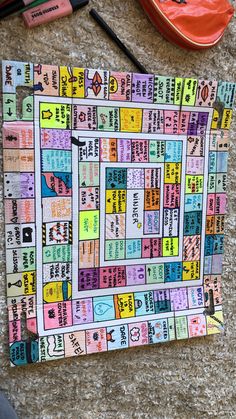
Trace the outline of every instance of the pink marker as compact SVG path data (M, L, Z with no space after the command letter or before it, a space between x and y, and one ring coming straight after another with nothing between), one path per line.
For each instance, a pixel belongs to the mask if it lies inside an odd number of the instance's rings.
M51 0L38 6L25 11L22 15L25 23L28 28L36 27L37 26L57 19L71 14L75 11L81 8L89 3L89 0Z

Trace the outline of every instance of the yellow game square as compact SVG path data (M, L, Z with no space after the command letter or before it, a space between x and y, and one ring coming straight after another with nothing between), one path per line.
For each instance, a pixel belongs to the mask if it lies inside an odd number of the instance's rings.
M73 97L84 98L85 88L85 84L84 69L80 68L75 68L74 66L73 71L73 77L74 79L73 84L72 95Z
M219 116L219 112L215 109L213 111L212 119L211 128L213 129L217 129L218 125Z
M223 129L227 129L227 131L230 127L232 118L232 110L230 109L224 109L222 120L221 127Z
M116 190L107 190L106 193L106 212L107 214L120 213L125 213L126 209L126 190L123 190L120 189Z
M128 293L126 294L121 294L117 295L117 299L115 299L116 317L117 318L125 318L134 317L135 315L135 309L134 294L132 293Z
M7 275L8 289L8 297L13 297L25 295L31 295L36 294L36 272L34 271L25 271L27 272L9 274Z
M44 103L40 103L40 124L41 128L49 128L70 129L71 127L71 106L70 104L50 103L42 102Z
M185 190L186 194L190 194L203 193L204 179L202 175L186 175L186 186Z
M84 69L80 68L74 68L70 69L70 68L65 66L61 66L60 69L60 96L65 97L74 97L83 98L84 96L85 85L84 76Z
M80 211L79 216L79 240L90 240L99 238L99 211L97 210L93 210L89 211Z
M70 68L69 68L65 66L60 66L60 96L65 97L72 97L72 94L73 80Z
M22 274L22 278L24 290L24 295L31 295L36 293L36 272L34 271L30 271L26 272L23 272Z
M184 85L183 94L182 104L188 106L194 106L195 102L196 93L197 87L197 79L186 78L184 81Z
M165 183L178 184L180 184L181 178L181 163L165 163Z
M185 261L187 262L183 262L183 280L195 280L200 278L200 261Z
M130 108L120 108L120 131L125 132L141 132L142 128L142 109Z
M71 299L72 293L72 289L71 282L67 281L57 281L53 282L50 282L44 285L43 290L43 295L44 301L48 303L53 302L58 302Z
M175 80L174 101L175 104L180 105L182 102L182 92L184 80L183 78L175 78Z
M167 238L163 238L163 256L178 256L179 250L179 238L177 237L169 237Z
M223 320L223 315L222 311L217 311L211 316L207 316L207 334L210 335L215 334L222 333L224 329Z

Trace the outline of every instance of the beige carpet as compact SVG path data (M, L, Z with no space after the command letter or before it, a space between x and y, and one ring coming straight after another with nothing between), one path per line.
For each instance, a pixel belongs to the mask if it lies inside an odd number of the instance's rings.
M84 357L23 368L8 368L7 323L5 299L3 217L1 212L0 234L1 248L0 309L0 388L7 396L14 406L20 419L35 418L77 418L81 419L114 418L124 419L135 418L236 418L236 330L235 326L236 304L236 265L235 261L236 249L236 149L235 141L236 123L231 129L231 142L228 189L229 193L229 209L226 228L226 253L224 261L224 308L226 328L225 334L216 338L196 339L188 341ZM31 31L26 30L20 18L10 19L0 22L1 58L47 63L66 64L106 68L116 70L136 70L129 61L96 25L89 16L87 9L72 16ZM96 7L148 70L161 74L172 75L220 78L236 82L236 65L235 61L236 41L236 25L232 22L219 46L204 52L186 52L164 41L151 25L135 0L93 0L90 5ZM1 211L3 206L1 198Z

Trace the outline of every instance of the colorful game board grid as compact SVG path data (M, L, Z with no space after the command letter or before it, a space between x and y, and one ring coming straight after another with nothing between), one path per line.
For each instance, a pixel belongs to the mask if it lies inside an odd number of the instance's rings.
M6 241L10 352L12 365L16 365L137 345L216 333L222 331L221 292L221 280L224 222L226 203L226 182L228 139L227 131L231 121L235 85L231 83L114 72L12 62L3 62L3 103L4 125L3 134L4 156L4 187L6 218ZM36 249L35 210L39 203L35 198L35 186L38 163L38 155L34 153L35 142L33 121L34 115L33 95L23 100L23 120L19 122L16 116L16 86L33 86L35 95L45 96L42 106L42 127L40 139L42 149L41 170L43 218L42 230L44 290L45 308L50 315L49 322L52 327L66 327L72 323L72 316L81 315L82 321L89 320L89 315L104 316L104 301L98 301L93 296L93 311L79 299L71 301L72 245L73 241L71 223L72 181L71 128L78 130L90 130L134 132L169 134L183 134L188 136L185 187L185 199L183 261L178 262L137 266L116 267L99 268L99 282L104 275L106 285L134 279L141 281L164 277L166 282L175 278L189 280L194 272L198 273L200 268L202 212L204 187L205 138L208 114L205 109L214 107L211 122L208 166L206 232L204 248L204 283L193 287L146 291L146 298L143 291L112 296L111 310L118 316L149 309L157 316L158 311L179 310L184 301L192 308L209 306L211 290L217 308L214 315L208 315L204 312L156 319L133 323L75 331L38 338L27 343L21 339L21 313L25 311L27 328L33 333L37 333L36 269ZM99 221L99 183L90 185L79 183L79 189L81 206L86 206L86 212L92 213L91 222L93 228ZM110 144L106 151L102 146L101 161L119 161L128 157L128 162L138 158L138 154L130 153L122 139L102 139L103 143ZM98 266L98 239L99 229L95 229L91 240L81 240L79 248L85 256L88 251L87 268ZM78 105L74 102L76 98L134 102L128 110L123 106ZM148 160L154 162L163 159L162 141L150 140L148 151ZM165 178L171 176L173 166L176 178L181 161L167 160L169 152L164 151ZM153 103L197 107L197 111L183 110L144 108ZM178 201L178 181L166 182L166 198L170 194L169 203ZM80 285L90 281L93 287L98 270L85 269L80 271ZM50 97L72 98L70 103L64 104L46 100ZM89 163L92 175L96 180L96 165ZM80 161L86 159L80 145ZM214 104L216 100L224 105L222 109ZM144 103L141 110L135 103ZM96 154L93 150L92 155L96 161Z

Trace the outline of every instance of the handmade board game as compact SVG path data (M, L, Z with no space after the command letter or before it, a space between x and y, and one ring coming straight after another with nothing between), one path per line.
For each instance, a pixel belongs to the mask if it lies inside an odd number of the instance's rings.
M228 135L232 114L235 85L231 83L154 75L125 73L110 71L3 61L3 135L7 296L9 320L10 365L21 365L62 358L220 333L223 329L221 282L226 199L227 158L229 144ZM16 110L17 90L20 86L29 87L33 91L22 101L22 115L18 116ZM31 338L23 339L23 327L31 334Z

